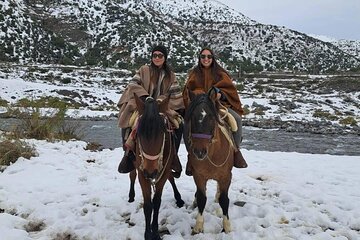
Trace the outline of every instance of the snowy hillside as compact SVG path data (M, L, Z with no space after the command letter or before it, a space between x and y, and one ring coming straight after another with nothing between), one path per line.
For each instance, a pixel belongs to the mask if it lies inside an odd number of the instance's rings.
M134 69L147 60L151 46L157 43L165 43L170 49L169 61L175 68L177 72L186 72L191 66L200 46L209 45L215 49L217 54L230 70L251 72L265 70L283 70L316 74L321 72L356 71L360 65L360 60L350 51L343 51L332 44L321 41L299 32L281 27L258 23L217 1L169 0L165 1L149 0L145 1L129 0L121 0L113 1L105 0L85 1L65 0L53 2L39 0L33 1L15 1L5 0L0 3L0 28L3 30L0 35L0 61L11 62L34 62L51 64L90 65Z

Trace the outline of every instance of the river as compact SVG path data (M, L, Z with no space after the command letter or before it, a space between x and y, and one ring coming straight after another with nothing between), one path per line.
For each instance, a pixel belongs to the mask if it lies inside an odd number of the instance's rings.
M283 130L271 129L273 130L250 127L243 127L243 135L244 139L242 143L241 148L249 150L272 151L293 152L319 154L344 155L360 156L360 136L353 134L316 134L310 133L288 132ZM103 148L108 148L112 149L122 146L120 129L117 126L117 121L115 120L98 121L86 120L65 120L70 124L76 124L80 127L77 128L82 140L89 142L95 142L101 144ZM0 130L8 130L20 122L18 119L10 119L0 118Z

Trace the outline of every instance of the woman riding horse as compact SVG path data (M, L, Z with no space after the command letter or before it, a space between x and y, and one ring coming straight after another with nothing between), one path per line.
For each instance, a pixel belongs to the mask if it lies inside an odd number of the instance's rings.
M163 46L159 45L153 48L151 52L151 61L150 65L143 65L137 72L126 88L118 103L119 110L119 122L118 126L122 129L122 134L123 142L124 144L127 140L131 131L130 120L132 115L136 114L136 107L134 97L134 93L141 98L144 99L149 96L160 102L165 99L168 94L172 94L169 101L169 108L165 114L173 121L178 118L179 115L183 114L184 106L180 88L177 81L174 73L167 63L168 50ZM135 158L130 146L123 145L123 147L125 152L117 170L121 173L126 173L131 172L134 168L133 162ZM176 128L174 134L177 150L179 147L182 135L183 127L182 122L173 124ZM179 177L182 170L181 164L178 157L172 166L174 176Z
M239 149L242 138L242 123L241 116L243 111L237 90L232 81L228 72L217 63L215 56L212 50L206 47L201 50L198 59L198 63L189 74L189 76L183 91L183 97L186 110L190 103L189 92L208 92L213 86L217 93L217 97L222 105L226 107L229 113L235 118L237 125L237 130L232 134L237 148L234 157L234 167L239 168L246 168L247 164ZM192 168L188 161L186 168L186 174L191 176ZM189 131L185 129L184 134L184 142L188 146L186 134Z

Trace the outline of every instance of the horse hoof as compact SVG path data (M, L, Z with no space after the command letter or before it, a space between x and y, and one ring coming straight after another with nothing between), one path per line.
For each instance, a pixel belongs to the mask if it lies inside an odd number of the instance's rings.
M192 230L191 236L192 235L196 235L200 233L203 233L203 231L199 231L199 232Z
M148 240L161 240L161 238L159 234L158 233L156 234L152 232L148 233L149 232L145 233L145 238L143 239Z
M180 208L184 206L185 202L182 200L180 200L176 202L177 207Z
M134 198L129 198L128 202L130 202L128 203L134 202Z
M192 235L197 235L195 234L203 233L203 230L193 228L191 234Z
M152 238L152 240L162 240L159 234L154 234Z

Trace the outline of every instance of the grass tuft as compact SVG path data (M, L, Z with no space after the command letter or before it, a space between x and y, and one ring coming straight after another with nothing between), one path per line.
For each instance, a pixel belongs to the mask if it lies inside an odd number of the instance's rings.
M26 142L18 140L10 141L12 140L5 140L1 142L0 143L0 165L8 166L18 160L18 158L23 157L29 159L32 157L37 155L37 154L34 148L26 143Z

